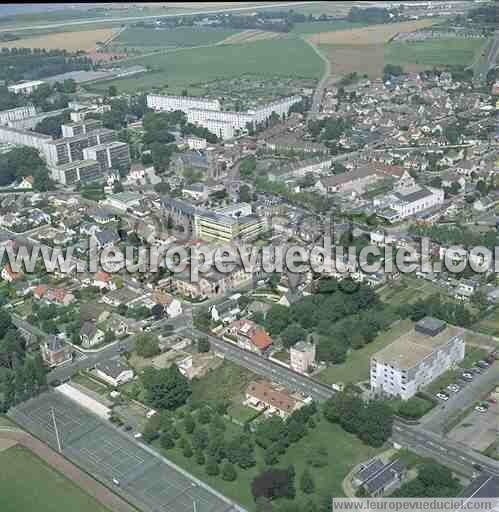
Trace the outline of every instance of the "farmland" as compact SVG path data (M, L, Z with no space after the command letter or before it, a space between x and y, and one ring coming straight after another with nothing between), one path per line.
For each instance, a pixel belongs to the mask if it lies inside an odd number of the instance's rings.
M63 48L69 51L84 50L89 50L94 49L98 41L104 41L112 35L112 29L108 28L91 30L80 30L73 33L67 32L54 33L21 39L15 41L0 43L0 48L5 47L30 48L59 49Z
M163 87L167 84L169 93L176 93L186 88L190 90L198 84L248 74L262 76L285 76L318 79L323 71L323 62L307 44L299 38L288 37L274 40L260 41L238 45L224 45L202 48L180 50L129 60L130 65L142 65L150 67L151 72L136 78L132 77L108 82L94 86L92 90L101 91L111 85L116 85L120 91L146 90L152 87Z
M113 46L122 48L127 47L180 47L195 46L215 43L223 40L238 32L233 30L223 30L209 29L201 30L188 27L181 27L169 30L164 29L158 30L154 30L143 28L127 28L118 38L113 41Z
M476 54L487 41L484 39L474 39L454 38L450 39L416 42L397 42L386 45L385 50L385 57L386 63L402 65L411 64L427 67L443 65L468 65L472 63Z
M4 512L35 511L40 512L60 512L71 510L82 512L109 512L78 487L56 471L48 466L27 449L20 446L14 446L0 453L0 509Z
M301 34L305 35L318 33L335 31L340 30L346 30L355 28L359 28L364 25L360 23L351 22L344 20L335 20L333 21L326 21L312 22L296 23L292 29L292 33Z
M282 38L284 35L276 32L272 32L257 30L249 29L235 34L229 37L223 41L223 44L236 44L247 43L262 40Z

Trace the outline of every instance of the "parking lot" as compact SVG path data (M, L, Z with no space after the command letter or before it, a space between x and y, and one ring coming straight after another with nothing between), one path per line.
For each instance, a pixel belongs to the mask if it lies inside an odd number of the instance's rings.
M455 441L460 442L477 451L482 451L488 448L496 439L498 435L498 420L499 408L497 404L490 404L488 410L483 413L474 410L461 421L447 436Z
M115 429L107 422L90 413L68 398L56 391L50 391L21 404L10 411L9 415L21 426L56 450L61 446L63 455L140 509L146 512L215 512L244 511L202 482L195 479L160 456L149 447L136 442L128 435Z
M485 397L499 381L499 363L496 362L481 373L474 375L471 381L468 381L456 379L456 383L460 386L460 390L455 392L444 390L448 396L448 400L444 400L438 399L440 404L422 418L421 422L425 429L432 431L439 434L445 434L447 429L456 417L459 421L459 415L470 408Z

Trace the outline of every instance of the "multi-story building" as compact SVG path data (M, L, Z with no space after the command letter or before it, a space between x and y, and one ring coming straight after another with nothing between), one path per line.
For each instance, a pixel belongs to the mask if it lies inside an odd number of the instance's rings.
M290 361L292 369L298 372L303 373L307 373L309 369L313 367L315 363L316 352L316 348L314 344L303 341L300 341L290 348Z
M8 125L10 122L23 120L36 115L36 108L32 105L28 105L20 107L6 110L0 112L0 125Z
M103 178L103 173L100 164L94 160L77 160L79 161L69 162L65 164L51 168L51 178L55 181L64 185L73 185L79 182L86 183Z
M204 209L198 209L194 218L194 232L197 237L206 240L219 240L225 242L230 242L235 239L242 240L249 240L257 238L259 234L263 232L264 228L264 224L263 220L256 216L251 215L243 217L235 218L229 215L223 215Z
M9 86L8 87L8 91L17 94L30 95L40 86L46 82L38 80L36 81L31 81L23 82Z
M0 142L31 147L37 149L46 159L47 153L48 143L52 142L52 138L51 136L34 132L25 130L21 130L4 126L0 126Z
M95 160L99 162L103 170L113 169L128 168L131 162L129 147L127 143L115 141L88 147L83 150L83 158L88 159Z
M291 106L301 100L301 96L294 96L278 100L246 112L222 111L220 101L199 98L155 95L148 95L147 100L148 106L157 111L165 111L182 110L186 115L189 122L205 128L223 139L233 138L237 133L247 130L249 126L254 128L267 120L275 113L280 117L288 112Z
M62 136L65 138L73 137L89 133L99 128L102 128L102 121L94 119L89 119L89 120L76 123L61 124Z
M220 102L217 100L204 99L195 97L163 95L155 95L151 94L147 96L147 105L148 107L157 111L172 111L179 110L186 112L190 109L195 108L219 111L221 108Z
M97 160L94 155L83 155L83 149L103 144L116 140L117 135L115 131L104 128L99 128L88 133L74 137L52 140L47 143L46 159L49 166L60 165L79 160L88 159Z
M395 341L371 357L371 389L381 395L397 396L405 400L410 398L440 375L459 362L463 360L465 353L465 344L462 330L453 326L449 326L443 321L430 317L426 317L415 325L414 329L400 337Z

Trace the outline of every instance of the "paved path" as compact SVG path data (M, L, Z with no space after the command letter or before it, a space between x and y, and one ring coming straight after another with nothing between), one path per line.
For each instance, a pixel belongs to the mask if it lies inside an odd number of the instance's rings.
M115 512L137 512L137 510L107 488L82 471L62 456L40 441L29 434L16 428L0 427L0 439L11 440L25 447L46 462L46 463L72 481L85 492L90 495L110 511Z

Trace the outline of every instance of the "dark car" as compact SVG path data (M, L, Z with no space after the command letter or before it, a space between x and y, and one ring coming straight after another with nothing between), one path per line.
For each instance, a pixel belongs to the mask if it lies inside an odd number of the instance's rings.
M56 387L60 385L61 385L61 381L58 379L56 379L52 381L51 380L50 384L52 387Z
M473 468L476 470L481 472L483 468L478 464L472 464Z

